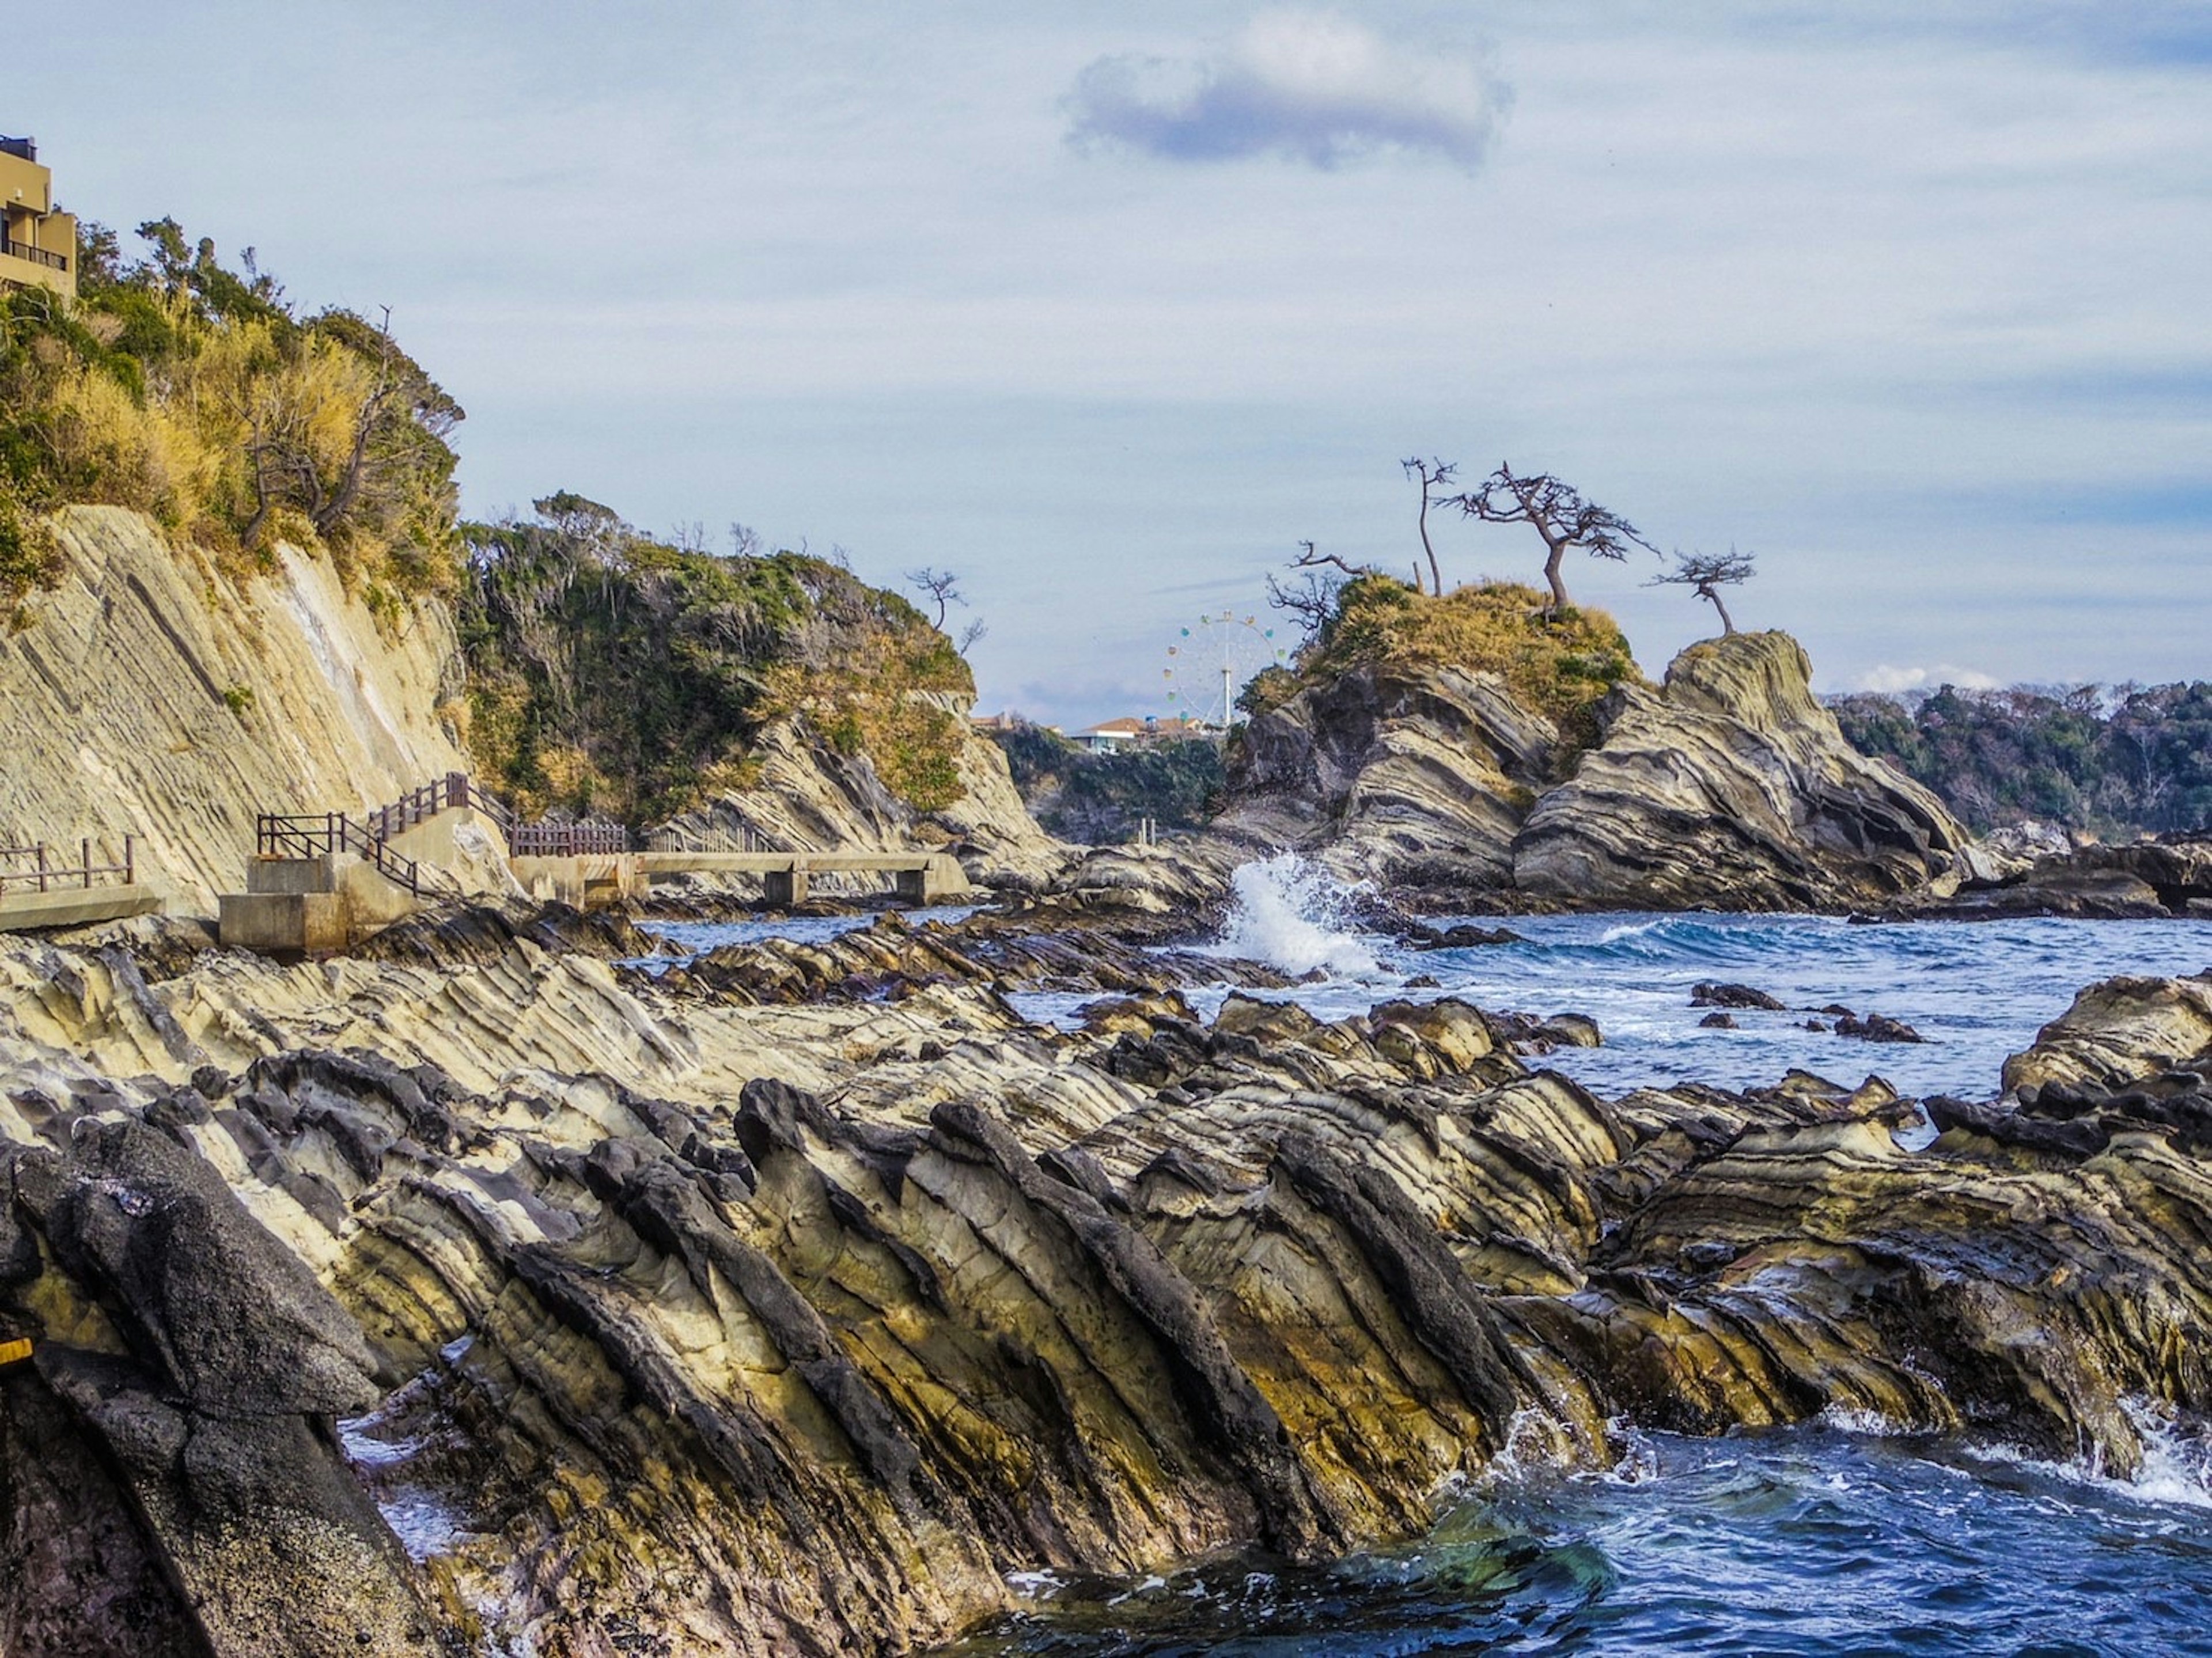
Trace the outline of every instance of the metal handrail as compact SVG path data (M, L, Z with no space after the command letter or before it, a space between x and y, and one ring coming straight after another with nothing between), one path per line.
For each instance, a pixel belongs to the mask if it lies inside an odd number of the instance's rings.
M257 853L264 857L311 857L356 850L388 878L420 896L422 884L419 863L391 848L389 841L447 810L473 809L491 818L507 839L512 856L617 855L631 851L629 831L624 824L599 820L564 823L520 823L515 813L463 773L451 771L387 804L369 809L358 823L344 814L261 814L257 819Z
M80 861L75 865L55 865L51 861L46 842L26 847L0 847L0 860L31 859L33 865L27 869L0 868L0 894L4 894L9 882L35 887L41 894L52 890L57 884L74 882L88 890L95 876L116 874L123 876L125 884L135 884L135 835L125 835L123 863L97 865L93 862L89 839L80 841Z
M419 862L395 851L368 825L356 823L340 812L313 815L261 814L257 819L257 855L267 857L316 857L349 851L358 852L385 877L419 897L422 890Z
M67 257L32 245L9 240L4 244L5 251L9 255L46 265L65 273L70 267Z

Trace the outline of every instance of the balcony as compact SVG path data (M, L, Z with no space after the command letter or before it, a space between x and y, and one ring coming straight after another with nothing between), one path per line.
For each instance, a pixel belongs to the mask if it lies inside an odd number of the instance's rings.
M0 250L8 256L21 259L66 273L70 266L67 257L29 244L10 240L0 244Z

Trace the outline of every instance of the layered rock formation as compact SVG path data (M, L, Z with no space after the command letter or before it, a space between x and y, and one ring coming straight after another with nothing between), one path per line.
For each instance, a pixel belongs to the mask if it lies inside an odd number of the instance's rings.
M1011 1572L1139 1572L1182 1555L1250 1544L1303 1558L1423 1527L1436 1485L1498 1455L1603 1466L1613 1417L1697 1431L1798 1420L1833 1406L2134 1467L2146 1415L2212 1406L2212 1310L2195 1254L2212 1212L2196 1140L2203 1089L2100 1017L2103 1075L2158 1074L2157 1090L2041 1092L1985 1108L1934 1102L1942 1139L1910 1153L1887 1127L1906 1111L1877 1083L1851 1092L1803 1076L1748 1096L1692 1086L1604 1102L1516 1057L1507 1026L1450 1000L1323 1023L1293 1006L1232 995L1209 1026L1182 1002L1173 957L996 924L962 931L883 922L829 944L726 950L655 976L614 962L642 948L620 922L478 909L406 923L366 957L283 969L144 924L103 945L0 941L0 1127L10 1181L0 1222L0 1334L35 1343L32 1362L2 1372L0 1628L43 1630L50 1650L406 1651L425 1619L460 1651L911 1650L1012 1604ZM1076 1031L1028 1023L1004 992L1040 987L1114 990ZM358 1506L371 1492L404 1552ZM272 1628L271 1585L301 1615Z
M1234 784L1234 803L1214 829L1233 839L1263 845L1310 847L1340 877L1443 889L1494 889L1510 884L1513 841L1534 793L1549 780L1560 737L1550 721L1519 705L1498 675L1447 668L1419 671L1370 665L1309 688L1248 724Z
M439 711L459 684L453 629L441 607L420 606L387 625L344 588L329 562L279 545L275 572L236 588L187 550L173 550L146 519L117 507L70 507L55 519L68 569L59 586L33 601L29 627L0 640L0 845L47 841L70 848L88 837L99 862L121 861L124 835L134 833L144 878L168 887L185 909L210 914L216 892L241 890L258 811L356 811L468 764Z
M961 740L957 759L960 797L935 812L918 813L887 788L866 755L843 756L813 738L799 721L781 720L763 731L751 751L761 769L757 786L719 796L706 807L676 817L653 833L653 844L678 850L905 850L919 846L942 847L959 857L972 882L1001 890L1041 890L1069 867L1078 852L1039 828L1012 781L1003 751L967 726L964 708L948 708L960 721Z
M1514 884L1531 898L1635 908L1833 909L1874 904L1948 873L1970 837L1932 793L1852 749L1810 690L1810 662L1786 634L1730 635L1690 647L1674 661L1660 689L1622 687L1600 747L1583 756L1573 777L1539 799L1513 845Z
M1571 762L1552 724L1516 702L1497 676L1449 669L1359 668L1307 689L1249 725L1231 807L1215 829L1239 846L1296 847L1348 878L1370 878L1439 906L1833 910L1881 903L1949 873L1969 837L1933 794L1851 749L1811 691L1808 660L1785 634L1733 635L1689 647L1672 665L1661 688L1623 683L1603 708L1601 741Z

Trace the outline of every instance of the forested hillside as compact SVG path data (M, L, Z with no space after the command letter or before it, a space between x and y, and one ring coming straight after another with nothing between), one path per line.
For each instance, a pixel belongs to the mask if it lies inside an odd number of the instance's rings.
M891 792L919 811L939 810L962 793L957 763L974 681L951 642L899 594L868 586L840 564L795 553L727 556L678 549L650 537L596 502L565 492L537 501L535 519L463 526L469 567L459 615L470 677L470 746L484 774L529 808L601 812L641 823L687 811L713 794L752 786L749 743L770 720L793 718L839 755L866 754Z
M2112 835L2196 830L2212 826L2212 684L2203 681L2147 688L2085 686L2062 692L2027 689L1969 691L1947 687L1915 702L1866 693L1829 700L1847 737L1864 753L1887 759L1939 794L1977 832L2030 819Z

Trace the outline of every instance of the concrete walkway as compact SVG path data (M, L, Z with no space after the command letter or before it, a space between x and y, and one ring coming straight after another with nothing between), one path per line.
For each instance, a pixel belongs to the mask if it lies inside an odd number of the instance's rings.
M0 896L0 932L17 932L78 926L149 913L161 908L161 897L149 887L135 884L35 892L9 892Z

